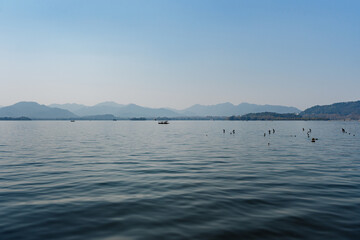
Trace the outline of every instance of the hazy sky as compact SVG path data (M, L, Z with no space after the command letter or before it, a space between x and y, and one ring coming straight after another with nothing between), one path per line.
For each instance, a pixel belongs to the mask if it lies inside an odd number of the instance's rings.
M313 105L360 99L360 1L303 0L225 1L196 0L129 1L52 0L34 1L0 0L0 105L10 105L20 101L36 101L42 104L61 103L78 103L91 105L104 101L113 101L124 104L133 103L149 107L171 107L181 109L196 103L208 105L225 102L239 103L274 104L293 106L303 109Z

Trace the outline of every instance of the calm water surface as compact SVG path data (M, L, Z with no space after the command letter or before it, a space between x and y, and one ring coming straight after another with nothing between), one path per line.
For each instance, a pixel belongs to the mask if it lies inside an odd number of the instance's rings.
M150 239L360 239L360 122L287 122L173 121L168 125L160 125L152 121L78 121L73 123L65 121L32 121L28 122L0 122L0 239L103 239L107 240ZM276 133L264 137L264 132L274 128ZM310 140L306 134L308 128L312 129ZM310 141L311 137L320 138L315 144ZM344 128L352 134L343 134L340 128ZM233 128L237 133L228 134Z

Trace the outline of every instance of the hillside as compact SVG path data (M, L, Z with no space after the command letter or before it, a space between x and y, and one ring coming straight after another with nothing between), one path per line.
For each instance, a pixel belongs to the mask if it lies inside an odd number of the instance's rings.
M69 111L62 109L58 108L54 108L48 107L44 105L41 105L35 102L20 102L13 105L6 107L0 108L0 117L9 117L14 118L25 117L33 119L63 119L76 118L77 116Z
M81 104L72 103L70 104L52 104L47 106L53 108L58 108L67 110L77 115L80 115L75 112L81 109L86 108L86 106Z
M300 114L303 116L307 116L311 117L315 116L320 117L326 117L330 119L360 119L360 101L355 101L351 102L346 102L336 103L329 105L325 105L321 106L317 105L307 109Z

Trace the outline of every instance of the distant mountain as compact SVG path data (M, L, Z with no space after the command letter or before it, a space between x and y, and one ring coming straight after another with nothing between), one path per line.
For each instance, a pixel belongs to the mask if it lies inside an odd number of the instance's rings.
M301 113L302 116L316 116L327 117L331 119L342 119L346 118L353 119L360 119L360 101L354 101L352 102L344 102L336 103L329 105L325 105L321 106L317 105L307 109L302 112Z
M48 105L48 107L64 109L74 113L79 110L83 108L87 107L87 106L80 104L73 103L69 104L69 103L67 104L54 104Z
M74 104L52 104L48 106L52 107L56 107L70 111L79 116L93 116L97 115L116 114L117 111L118 113L118 109L124 107L125 105L114 103L116 102L104 102L93 106L89 106L78 104L72 103Z
M198 104L178 112L188 115L197 116L223 116L242 115L250 113L270 112L283 113L298 113L302 111L294 107L281 106L273 105L259 105L246 103L242 103L238 105L234 105L230 103L221 103L223 104L211 105L206 106Z
M120 109L119 110L118 114L116 116L124 118L125 117L171 117L175 117L179 116L179 114L175 112L165 108L148 108L139 106L135 104L129 104Z
M57 106L60 108L66 109L71 111L75 114L82 117L90 116L92 117L98 115L106 115L110 114L120 118L125 118L144 117L148 118L165 117L174 117L179 116L179 114L171 110L164 108L149 108L143 107L133 104L124 105L113 102L104 102L93 106L89 106L79 105L74 106L73 104L54 104L50 106Z
M259 115L250 115L246 117L259 119L266 118L293 118L293 116L278 116L275 114L285 114L289 113L296 114L300 113L302 119L360 119L360 100L353 102L345 102L322 106L316 106L309 108L302 112L298 108L273 105L260 105L245 103L234 105L230 103L225 103L207 106L198 104L183 110L178 110L162 108L149 108L140 106L133 104L124 105L113 102L105 102L92 106L88 106L77 104L53 104L49 106L41 105L35 102L20 102L10 106L0 108L0 118L18 118L25 117L33 119L81 119L104 120L134 118L158 118L195 119L193 118L201 119L208 116L219 117L241 116L251 113L263 113Z
M249 113L267 112L286 113L300 113L299 109L292 107L269 105L260 105L245 103L240 104L236 106L230 103L225 103L207 106L198 104L183 110L179 110L163 108L149 108L140 106L133 104L124 105L113 102L105 102L92 106L87 106L75 104L52 104L51 106L62 108L70 111L79 116L89 116L111 114L117 117L124 118L144 117L149 118L163 117L196 116L224 116L241 115Z
M111 101L107 101L105 102L99 103L94 106L101 107L122 107L127 106L123 104L119 104L115 102Z
M73 118L77 117L77 116L69 111L62 109L58 108L54 108L48 107L44 105L41 105L35 102L20 102L13 105L6 107L0 108L0 117L11 117L15 118L22 117L27 117L33 119L64 119Z
M104 102L93 106L86 106L75 111L72 111L76 114L80 116L96 115L100 115L111 114L116 116L120 109L124 107L124 105L115 103L116 102Z

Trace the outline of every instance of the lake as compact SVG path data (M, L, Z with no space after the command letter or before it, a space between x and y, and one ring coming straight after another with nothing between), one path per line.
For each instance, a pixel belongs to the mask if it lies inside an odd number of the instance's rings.
M31 121L2 121L0 125L0 239L103 239L107 240L154 239L359 239L360 233L360 122L350 121L172 121L167 125L160 125L152 121ZM342 134L342 127L348 132ZM314 143L311 138L319 138ZM229 134L234 129L236 134Z

